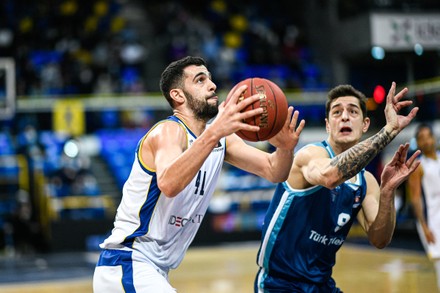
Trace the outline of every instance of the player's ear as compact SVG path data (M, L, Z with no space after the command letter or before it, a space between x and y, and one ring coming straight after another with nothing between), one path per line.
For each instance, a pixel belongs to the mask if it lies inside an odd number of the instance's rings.
M371 118L367 117L363 120L363 130L362 128L363 133L366 133L368 131L370 124L370 119Z
M183 104L185 100L185 96L182 90L176 88L171 90L170 93L171 98L175 101L176 104Z
M330 132L330 128L329 123L327 118L325 118L326 132L329 133Z

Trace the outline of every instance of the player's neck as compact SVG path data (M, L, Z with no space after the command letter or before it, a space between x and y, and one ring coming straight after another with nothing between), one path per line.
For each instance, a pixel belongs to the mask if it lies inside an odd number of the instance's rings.
M198 136L203 132L206 127L206 121L201 120L194 117L194 115L189 115L188 113L184 113L180 111L176 110L174 110L174 114L173 115L180 119L183 123L184 122L187 127L197 136Z
M355 145L357 144L355 143L341 143L339 142L337 143L330 138L328 138L327 141L330 145L335 155L338 155Z
M430 158L436 160L437 158L437 153L435 149L434 151L424 152L424 154L423 155L428 158Z

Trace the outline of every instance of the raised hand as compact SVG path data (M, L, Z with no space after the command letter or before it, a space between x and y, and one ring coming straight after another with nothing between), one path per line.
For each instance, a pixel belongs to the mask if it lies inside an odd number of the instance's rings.
M305 125L305 121L301 120L298 126L297 125L299 115L299 111L295 111L292 117L292 113L294 109L291 105L288 109L287 119L283 127L278 134L271 138L268 142L274 146L280 149L284 149L293 150L296 146L299 140L300 135Z
M223 101L219 106L219 111L213 122L211 127L215 127L217 134L221 137L227 136L240 130L243 130L256 132L260 130L260 126L251 125L244 122L248 118L262 114L263 110L261 107L255 109L242 112L246 107L259 100L260 98L258 94L249 97L237 103L243 92L247 89L246 84L236 89L227 102Z
M416 115L418 111L418 107L413 108L407 116L398 114L400 110L411 105L413 101L409 100L402 100L406 95L408 91L406 87L400 91L397 95L395 94L396 88L396 83L392 81L392 84L387 96L385 110L384 110L387 123L390 131L399 133L403 129L411 122Z
M404 145L400 145L390 162L386 164L382 172L381 179L381 188L385 188L389 190L394 190L407 179L410 174L415 171L418 166L420 165L420 161L415 159L420 155L420 150L417 150L408 160L407 157L409 146L408 142Z

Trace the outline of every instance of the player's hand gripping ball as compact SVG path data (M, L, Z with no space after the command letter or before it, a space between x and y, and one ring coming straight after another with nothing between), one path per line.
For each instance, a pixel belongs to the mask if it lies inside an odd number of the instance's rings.
M256 132L241 130L235 133L240 137L245 140L254 142L259 141L264 141L269 139L276 135L282 128L287 118L288 106L287 100L284 93L277 84L267 79L254 77L243 80L234 86L229 93L226 101L228 101L235 90L246 83L247 89L239 98L238 102L258 93L260 97L260 100L246 107L243 111L251 110L260 107L264 110L262 114L246 119L245 122L251 125L256 125L260 127L260 131Z

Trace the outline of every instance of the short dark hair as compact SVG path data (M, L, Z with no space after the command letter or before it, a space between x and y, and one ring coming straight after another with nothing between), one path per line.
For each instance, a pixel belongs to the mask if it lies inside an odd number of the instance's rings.
M160 84L160 88L162 93L167 100L169 104L173 107L173 101L170 95L170 90L174 88L184 87L182 83L184 79L184 69L189 66L193 65L200 66L206 66L206 63L204 59L200 57L187 56L183 58L175 61L169 64L161 74Z
M417 139L419 134L421 130L426 128L431 132L429 133L433 136L434 135L432 126L429 124L425 122L423 122L419 124L416 128L415 134L415 138Z
M336 99L340 97L347 96L353 96L359 99L360 107L363 115L363 119L367 117L366 96L361 92L350 85L338 85L329 91L328 93L326 105L326 118L330 117L329 116L330 108L332 102Z

